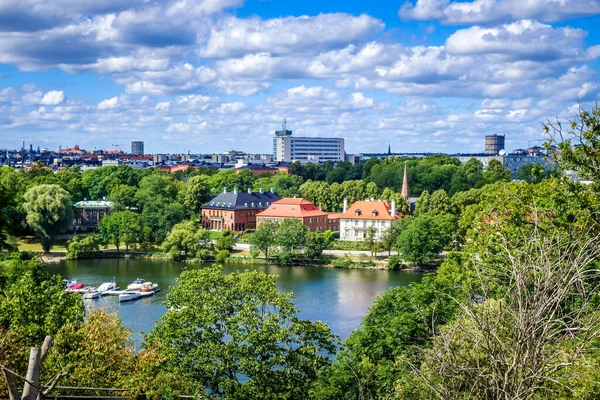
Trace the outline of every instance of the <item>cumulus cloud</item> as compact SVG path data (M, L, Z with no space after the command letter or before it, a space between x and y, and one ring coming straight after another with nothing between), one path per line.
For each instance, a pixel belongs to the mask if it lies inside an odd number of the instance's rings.
M320 14L314 17L308 16L277 18L265 20L257 17L248 19L231 18L223 21L212 29L206 44L199 51L199 56L220 58L227 57L236 57L251 53L269 52L273 54L283 54L307 52L315 53L337 47L342 47L353 42L366 40L384 28L384 24L379 20L367 15L353 16L344 13Z
M113 97L113 98L102 100L97 106L98 110L110 110L115 109L119 107L119 98L117 97Z
M531 0L527 1L513 0L485 0L463 1L437 0L417 0L414 4L410 1L406 1L399 10L399 16L405 20L435 20L450 25L483 24L509 20L534 19L551 22L580 17L595 15L600 13L600 2L596 0Z
M39 104L46 105L57 105L63 102L65 97L63 91L50 91L45 94L41 99Z

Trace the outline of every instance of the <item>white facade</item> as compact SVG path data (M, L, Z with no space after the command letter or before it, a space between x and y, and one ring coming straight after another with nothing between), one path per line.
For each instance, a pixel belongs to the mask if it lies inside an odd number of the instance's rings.
M276 131L273 140L273 153L274 161L281 162L290 162L299 161L302 163L312 162L313 163L323 163L327 161L343 161L345 156L344 142L343 138L300 137L292 137L292 130Z
M375 227L375 240L380 240L386 231L390 229L392 222L391 220L376 220L362 219L340 218L340 240L361 241L365 239L369 227Z

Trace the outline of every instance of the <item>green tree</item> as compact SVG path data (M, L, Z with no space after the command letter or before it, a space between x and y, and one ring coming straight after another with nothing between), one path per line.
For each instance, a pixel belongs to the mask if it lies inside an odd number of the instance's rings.
M399 232L397 221L393 221L390 227L383 232L380 243L381 248L388 251L388 256L391 256L391 250L395 247L397 239Z
M301 220L293 218L285 218L278 227L276 238L276 243L284 249L288 251L292 252L297 248L303 247L305 243L308 231L309 231L308 227L303 224Z
M500 181L510 181L512 175L509 169L505 167L500 161L494 159L489 161L486 169L483 175L485 180L489 184L494 183Z
M316 399L346 399L357 400L395 398L396 387L403 376L408 375L411 369L408 363L398 362L401 357L413 354L419 355L430 345L432 338L441 326L452 320L459 307L459 301L465 298L461 290L463 278L462 274L462 261L458 255L452 255L446 259L436 275L432 274L426 275L420 283L392 288L376 299L361 323L361 327L352 332L337 355L332 366L324 371L314 390Z
M110 214L106 215L102 218L98 224L99 235L103 243L108 244L113 243L116 247L118 252L120 252L120 245L123 239L123 228L122 213L120 212Z
M195 221L184 221L184 222L174 225L170 233L162 244L162 249L171 255L175 260L184 259L190 256L196 257L200 259L206 259L212 248L209 237L209 232L203 228L199 227Z
M322 254L324 249L326 248L327 244L324 234L319 232L308 232L306 237L304 249L304 253L307 258L312 260L316 260L320 258Z
M140 220L140 216L137 214L128 210L120 212L122 213L121 221L122 225L122 238L128 252L131 246L136 244L140 242L140 235L141 231Z
M596 184L600 183L600 158L597 153L600 146L600 107L597 103L591 110L586 110L580 106L577 114L571 119L563 122L558 120L554 123L547 121L543 127L543 132L549 138L545 146L550 151L554 145L558 151L552 151L552 158L556 160L561 170L574 170L583 179L593 180Z
M249 241L251 247L261 252L265 255L265 258L268 258L271 250L276 244L276 236L279 226L279 224L275 221L268 220L261 223L252 235L250 236Z
M373 255L380 250L381 246L379 242L375 237L377 232L376 228L373 226L369 226L362 244L363 249L371 252L371 256L375 256Z
M97 257L100 251L100 242L99 238L95 235L90 235L84 237L76 236L68 242L67 249L67 258L71 259L75 259L90 258Z
M45 252L49 252L58 234L66 230L72 225L73 217L73 212L71 200L69 194L58 185L39 185L32 188L27 191L24 196L25 203L24 207L27 213L27 222L36 233L39 238Z
M135 196L137 192L137 188L133 186L123 184L119 184L112 187L108 197L109 200L115 203L115 209L118 210L132 208L136 206Z
M184 202L187 211L192 216L196 218L200 218L202 214L201 208L210 198L210 194L209 177L202 175L198 175L189 179L186 184Z
M63 386L86 387L125 387L130 377L134 373L135 347L130 337L132 331L122 326L121 321L116 312L107 313L102 309L91 309L84 323L80 322L69 323L62 327L55 336L43 369L46 381L50 381L61 372L66 373L59 383Z
M0 278L0 328L17 332L21 340L29 345L40 344L46 335L54 335L66 324L70 322L79 322L83 320L84 310L80 296L65 292L64 285L59 276L50 276L46 266L38 261L28 261L14 260L7 271Z
M184 377L193 380L213 398L242 399L307 398L319 371L331 362L329 356L336 349L336 338L324 323L301 320L297 317L298 310L292 305L292 293L279 293L275 287L275 276L255 271L237 272L225 275L219 266L196 270L184 271L172 292L167 295L167 306L176 310L168 313L160 320L148 338L149 343L157 343L165 353L165 369L178 372Z
M421 265L425 260L437 257L441 251L450 239L446 236L442 230L442 223L438 217L428 214L424 214L414 218L406 228L400 232L396 245L403 258Z
M232 250L235 243L234 239L233 234L230 230L224 230L221 234L221 235L217 240L216 244L215 245L215 249L220 251L222 250L226 250L229 252Z

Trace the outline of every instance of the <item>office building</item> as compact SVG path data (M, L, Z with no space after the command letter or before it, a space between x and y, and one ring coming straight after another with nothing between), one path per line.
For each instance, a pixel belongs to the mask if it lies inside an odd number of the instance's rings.
M144 142L142 141L132 141L131 144L131 154L134 155L144 155Z
M505 149L505 136L503 135L494 134L485 136L485 154L492 155L497 155Z
M286 129L286 121L284 120L281 131L275 131L275 136L273 139L273 156L275 161L280 162L291 162L298 161L302 163L323 163L327 161L343 161L345 156L344 145L344 139L340 138L300 137L292 137L292 131Z

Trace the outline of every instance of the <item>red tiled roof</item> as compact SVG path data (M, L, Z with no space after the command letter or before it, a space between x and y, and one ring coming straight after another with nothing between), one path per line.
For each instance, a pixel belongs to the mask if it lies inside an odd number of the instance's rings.
M357 201L344 213L342 214L340 218L347 219L356 219L379 220L394 220L402 217L402 215L397 212L395 218L390 215L391 205L388 201ZM376 211L376 216L373 215L373 211ZM355 215L357 211L359 211L359 215Z
M318 217L326 217L327 213L320 210L311 202L302 198L284 198L273 203L265 210L257 214L258 217L268 217L291 218Z

